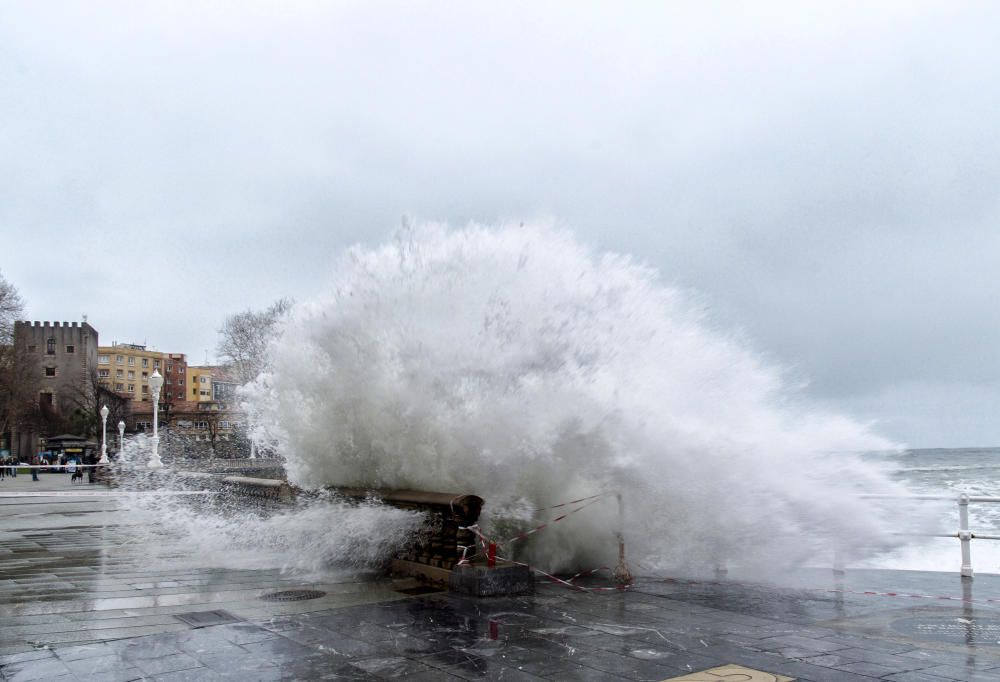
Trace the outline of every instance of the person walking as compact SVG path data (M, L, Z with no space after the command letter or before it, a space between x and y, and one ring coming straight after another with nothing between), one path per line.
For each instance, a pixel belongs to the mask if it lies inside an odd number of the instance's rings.
M36 455L31 459L32 469L31 467L32 479L34 481L38 481L38 471L37 467L40 463L40 458Z
M0 459L0 481L4 480L8 465L9 460L5 458L6 459Z

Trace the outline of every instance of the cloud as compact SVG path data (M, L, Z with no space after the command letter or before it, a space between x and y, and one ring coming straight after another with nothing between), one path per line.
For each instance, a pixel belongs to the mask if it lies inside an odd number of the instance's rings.
M405 214L457 223L552 216L603 248L629 252L659 268L667 280L699 290L717 325L739 330L810 385L809 396L842 400L912 381L988 385L1000 395L1000 324L990 312L1000 294L998 217L1000 54L991 33L1000 9L987 3L770 3L744 9L704 3L668 3L631 8L555 3L486 6L389 3L204 4L64 3L58 12L34 3L0 8L0 227L6 248L0 266L22 290L34 317L75 319L85 310L107 341L148 339L161 348L202 355L226 313L288 295L301 299L327 278L336 252L353 242L381 242Z

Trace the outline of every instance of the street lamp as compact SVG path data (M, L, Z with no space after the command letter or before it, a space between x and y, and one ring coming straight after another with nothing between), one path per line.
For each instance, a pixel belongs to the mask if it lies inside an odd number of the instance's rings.
M159 395L164 379L156 369L149 378L149 385L152 393L153 407L153 435L151 439L152 446L150 458L147 464L147 468L154 469L162 468L163 464L158 453L159 440L158 431L158 409Z
M121 420L118 422L119 440L119 446L118 450L119 456L123 449L123 445L124 431L126 426L125 421Z
M108 464L109 462L107 454L106 431L106 426L109 409L105 404L100 410L100 414L102 421L102 433L101 456L99 460L99 464Z

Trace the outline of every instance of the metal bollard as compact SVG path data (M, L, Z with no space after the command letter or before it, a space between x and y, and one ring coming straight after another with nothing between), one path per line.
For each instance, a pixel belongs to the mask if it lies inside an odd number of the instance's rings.
M612 577L615 584L620 588L624 588L633 583L634 579L627 565L625 553L624 530L625 525L624 514L624 505L621 493L616 494L618 506L618 529L617 536L619 547L619 555L618 562L612 573Z
M959 523L958 538L960 539L962 560L960 574L964 578L973 578L973 570L971 562L971 543L972 535L969 528L969 516L968 512L969 498L968 494L963 493L958 496L959 514Z

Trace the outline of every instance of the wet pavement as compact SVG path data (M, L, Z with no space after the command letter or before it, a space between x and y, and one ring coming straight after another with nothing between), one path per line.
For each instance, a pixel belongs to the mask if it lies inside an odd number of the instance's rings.
M937 680L1000 680L1000 577L983 575L964 583L955 575L893 571L853 571L838 577L827 571L802 571L778 586L739 582L641 578L629 592L585 593L541 582L534 597L479 600L440 592L430 594L407 581L311 582L273 570L226 570L189 564L183 571L165 570L130 542L135 530L116 510L115 494L66 497L67 479L52 474L37 485L60 494L48 497L4 497L14 491L27 489L30 476L0 483L0 678L7 680L283 680L287 679L528 680L666 680L733 663L786 678L818 681L886 680L910 682ZM300 601L269 601L260 597L291 589L324 592L322 597ZM686 679L729 679L718 675Z

